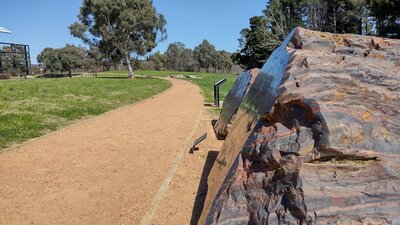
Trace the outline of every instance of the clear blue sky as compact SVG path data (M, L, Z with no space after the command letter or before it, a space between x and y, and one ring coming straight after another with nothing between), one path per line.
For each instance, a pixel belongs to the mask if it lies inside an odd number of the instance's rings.
M248 1L242 0L154 0L154 4L158 11L164 15L167 21L167 27L168 39L157 46L156 50L164 52L170 43L178 41L183 42L187 47L192 48L200 43L205 38L215 45L218 50L225 50L231 52L237 51L238 45L238 41L240 30L249 25L249 18L253 16L260 15L262 10L266 4L266 0L252 0ZM10 42L30 45L32 62L36 64L36 57L40 51L46 47L60 48L68 44L82 45L80 40L71 36L67 27L77 20L77 16L81 4L81 0L0 0L0 26L6 27L14 33L10 35L0 33L0 42Z

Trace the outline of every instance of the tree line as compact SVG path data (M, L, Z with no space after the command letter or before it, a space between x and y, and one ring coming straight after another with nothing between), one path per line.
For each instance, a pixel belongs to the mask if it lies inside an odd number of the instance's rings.
M69 26L70 31L72 35L80 39L92 49L99 51L106 60L114 62L123 60L128 68L128 77L134 77L134 72L132 66L132 58L137 59L149 53L156 47L157 43L166 39L167 35L165 26L166 21L163 15L156 10L151 0L116 0L112 1L96 0L83 0L78 17L78 21Z
M157 11L150 0L116 0L112 1L94 0L83 0L78 17L78 21L68 27L73 36L79 38L87 45L88 49L71 45L58 49L46 48L37 57L39 63L43 64L51 73L57 71L64 72L68 71L71 76L74 68L83 68L87 70L93 68L100 68L107 70L116 65L125 65L128 70L128 77L134 77L133 69L150 69L163 70L186 71L231 72L233 68L237 70L231 58L231 54L224 51L217 51L214 46L205 40L193 49L186 48L183 43L177 42L170 44L164 54L158 52L151 54L156 45L167 38L165 17Z
M270 0L262 12L262 16L257 16L250 18L250 27L242 29L239 41L240 44L238 52L233 54L233 60L245 68L252 68L257 67L260 69L274 49L276 49L293 28L299 26L318 31L336 33L350 33L362 35L373 35L383 37L396 38L400 38L400 1L388 0Z
M198 71L221 73L237 73L241 71L240 67L234 64L231 58L231 53L224 51L217 51L214 46L206 40L202 40L204 41L193 49L186 48L184 44L180 42L175 42L170 44L164 53L156 52L141 59L137 58L132 61L132 65L135 69L180 71L191 72L200 72ZM54 73L59 72L63 73L67 71L69 76L72 76L74 69L82 68L87 71L96 71L100 70L105 71L122 66L128 67L125 61L118 57L112 58L104 54L97 48L93 48L87 49L83 47L68 44L62 48L45 48L37 57L37 62L46 67L46 72Z
M87 50L82 47L75 47L77 46L67 44L65 47L56 49L50 48L45 48L37 57L37 61L44 66L45 66L46 70L52 73L56 72L60 72L62 73L68 71L68 74L71 78L73 71L73 69L78 68L84 67L85 65L89 66L90 60Z
M238 71L238 66L234 64L231 58L231 53L224 51L217 51L214 45L213 45L206 40L202 40L204 41L193 49L186 48L184 44L180 42L175 42L170 44L164 54L158 52L148 57L145 61L141 62L141 69L169 70L174 71L178 71L197 72L202 71L220 73L234 73Z
M45 67L45 72L54 74L59 72L63 73L67 72L71 77L75 69L81 69L89 72L106 71L113 69L111 68L117 69L118 66L124 63L124 61L117 57L112 57L108 56L101 51L95 47L86 48L81 46L77 46L68 44L64 47L60 48L52 48L48 47L42 50L37 57L37 61Z
M159 42L167 38L165 18L155 8L151 0L116 0L112 1L94 0L83 0L78 17L78 22L73 23L69 28L72 35L79 38L88 46L86 50L80 47L68 45L60 49L45 49L38 57L38 61L45 65L49 70L68 71L70 75L73 69L79 67L108 69L112 66L123 64L128 68L128 77L134 77L133 69L146 69L188 71L231 72L238 64L244 68L261 68L273 50L277 48L293 28L300 26L313 30L337 33L353 33L363 35L373 35L394 38L400 38L400 1L382 0L269 0L262 12L262 16L257 16L250 18L250 27L242 30L239 40L239 50L233 54L223 51L217 51L214 46L205 40L193 49L186 48L183 43L177 42L170 44L165 53L150 54Z

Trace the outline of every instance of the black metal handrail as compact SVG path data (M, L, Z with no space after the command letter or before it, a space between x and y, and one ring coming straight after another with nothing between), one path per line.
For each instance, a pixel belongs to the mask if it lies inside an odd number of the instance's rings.
M224 79L222 79L220 80L214 84L214 105L218 107L220 107L220 103L219 102L220 100L219 87L228 80Z

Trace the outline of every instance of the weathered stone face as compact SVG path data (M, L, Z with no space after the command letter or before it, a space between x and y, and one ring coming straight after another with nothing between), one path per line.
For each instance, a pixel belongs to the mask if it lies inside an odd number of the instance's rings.
M221 111L219 119L216 123L214 127L215 132L218 138L224 139L229 132L233 123L235 119L236 114L241 103L244 97L248 92L255 79L259 73L260 70L256 68L257 69L252 69L242 73L238 76L233 86L226 97L224 103L223 107Z
M240 106L230 132L209 176L207 197L199 224L400 224L400 216L400 40L396 40L354 35L337 35L296 28L285 41L271 56L254 82Z

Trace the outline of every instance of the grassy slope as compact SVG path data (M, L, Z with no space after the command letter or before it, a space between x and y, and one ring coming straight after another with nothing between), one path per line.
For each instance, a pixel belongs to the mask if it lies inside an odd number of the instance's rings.
M223 84L220 88L220 95L221 100L223 100L231 88L237 76L230 74L203 73L195 72L188 72L166 71L158 71L142 70L138 70L134 72L137 75L149 75L154 76L165 77L171 75L195 75L198 79L189 79L194 83L200 86L203 91L204 96L206 102L213 102L213 84L221 79L226 78L227 82ZM99 77L127 77L127 71L111 71L107 72L99 73Z
M72 121L97 115L126 104L133 103L149 97L168 88L171 85L166 81L158 79L137 79L133 80L121 79L103 79L77 78L75 79L48 79L16 80L0 81L0 150L15 143L19 143L72 123Z

